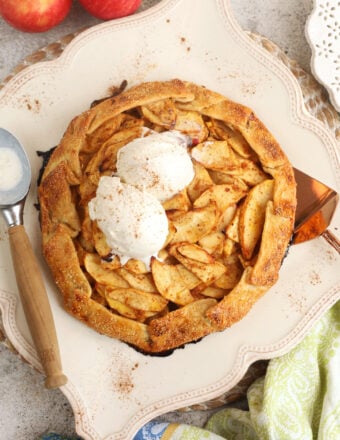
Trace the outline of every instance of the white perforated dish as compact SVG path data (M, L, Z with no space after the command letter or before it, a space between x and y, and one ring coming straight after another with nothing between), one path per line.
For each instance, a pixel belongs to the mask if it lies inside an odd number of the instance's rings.
M202 84L252 108L275 135L295 166L340 191L340 170L336 143L332 134L306 112L298 84L286 67L261 48L241 31L231 15L228 2L221 0L164 0L156 6L140 14L91 28L72 41L59 59L29 67L12 79L0 92L0 124L14 133L27 149L35 179L41 164L35 150L46 150L57 144L71 118L86 109L93 100L106 95L110 87L126 79L130 85L147 80L163 80L176 77ZM245 319L226 331L210 335L199 342L178 350L168 357L144 356L121 342L99 335L70 316L63 310L59 294L41 257L49 296L56 323L64 369L70 381L62 389L73 407L77 432L86 440L129 440L144 423L162 413L217 397L235 385L243 376L250 364L256 360L275 357L286 352L299 342L313 324L340 296L338 270L340 258L321 238L312 242L292 247L283 265L278 284L261 299ZM7 235L1 222L0 237L0 305L7 335L20 354L36 368L40 367L27 327L19 300L9 256ZM34 205L36 201L36 186L33 182L25 213L25 222L36 252L41 255L38 215ZM337 211L331 229L340 228L340 217Z
M311 68L314 75L328 90L331 100L335 108L340 111L340 0L314 0L314 7L306 25L306 36L312 51Z

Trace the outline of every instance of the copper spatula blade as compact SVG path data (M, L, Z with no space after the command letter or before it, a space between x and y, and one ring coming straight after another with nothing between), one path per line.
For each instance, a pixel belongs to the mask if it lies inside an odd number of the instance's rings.
M300 243L317 237L321 235L329 241L330 239L333 246L339 252L340 247L339 240L327 229L332 219L338 203L339 197L336 191L301 171L294 168L295 177L297 184L297 204L293 243Z

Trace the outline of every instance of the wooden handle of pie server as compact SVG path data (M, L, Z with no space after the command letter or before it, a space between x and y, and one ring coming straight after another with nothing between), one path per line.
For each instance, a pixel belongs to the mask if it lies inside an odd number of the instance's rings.
M9 228L8 232L14 268L18 287L28 325L36 348L46 375L45 384L46 388L56 388L64 385L67 381L66 376L62 373L61 362L56 332L52 313L40 269L24 226L18 225Z

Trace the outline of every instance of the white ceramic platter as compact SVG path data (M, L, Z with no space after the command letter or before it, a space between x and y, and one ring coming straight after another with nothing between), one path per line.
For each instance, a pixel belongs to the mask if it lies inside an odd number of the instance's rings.
M340 0L314 0L314 7L306 24L306 36L312 51L311 67L314 75L328 90L332 102L335 108L340 111Z
M0 124L15 134L27 149L35 178L41 165L35 150L47 150L57 144L72 117L86 109L93 100L106 95L110 86L119 84L126 78L130 85L149 80L164 80L176 77L202 84L252 108L275 135L295 166L318 178L339 191L340 187L340 173L336 142L331 134L304 110L301 92L297 83L287 69L248 38L240 29L231 15L229 4L222 0L164 0L156 6L139 15L99 25L84 32L71 43L59 59L35 65L18 74L0 93ZM340 296L338 269L340 258L322 238L308 243L292 247L282 267L280 280L243 320L228 330L208 336L196 344L190 344L167 357L144 356L121 342L99 335L70 316L63 310L58 292L41 257L41 262L56 323L64 369L70 381L62 389L74 409L77 431L84 439L101 440L129 440L145 422L162 413L219 396L237 383L254 360L274 357L286 352L299 342L313 324ZM8 337L23 357L36 368L40 368L22 311L10 262L7 235L1 222L0 241L0 305ZM38 215L34 205L37 199L35 179L26 206L25 223L37 254L41 254ZM340 227L339 210L330 228L334 230Z

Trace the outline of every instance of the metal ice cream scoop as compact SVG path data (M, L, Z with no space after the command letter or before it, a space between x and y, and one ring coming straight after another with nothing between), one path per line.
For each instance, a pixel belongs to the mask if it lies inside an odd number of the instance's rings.
M46 388L56 388L63 385L67 382L66 376L62 373L60 356L54 322L49 302L38 263L23 225L23 214L25 199L31 183L31 173L30 164L25 152L19 141L5 129L0 128L0 208L8 227L8 232L13 264L18 288L28 325L36 348L46 375L45 384Z

